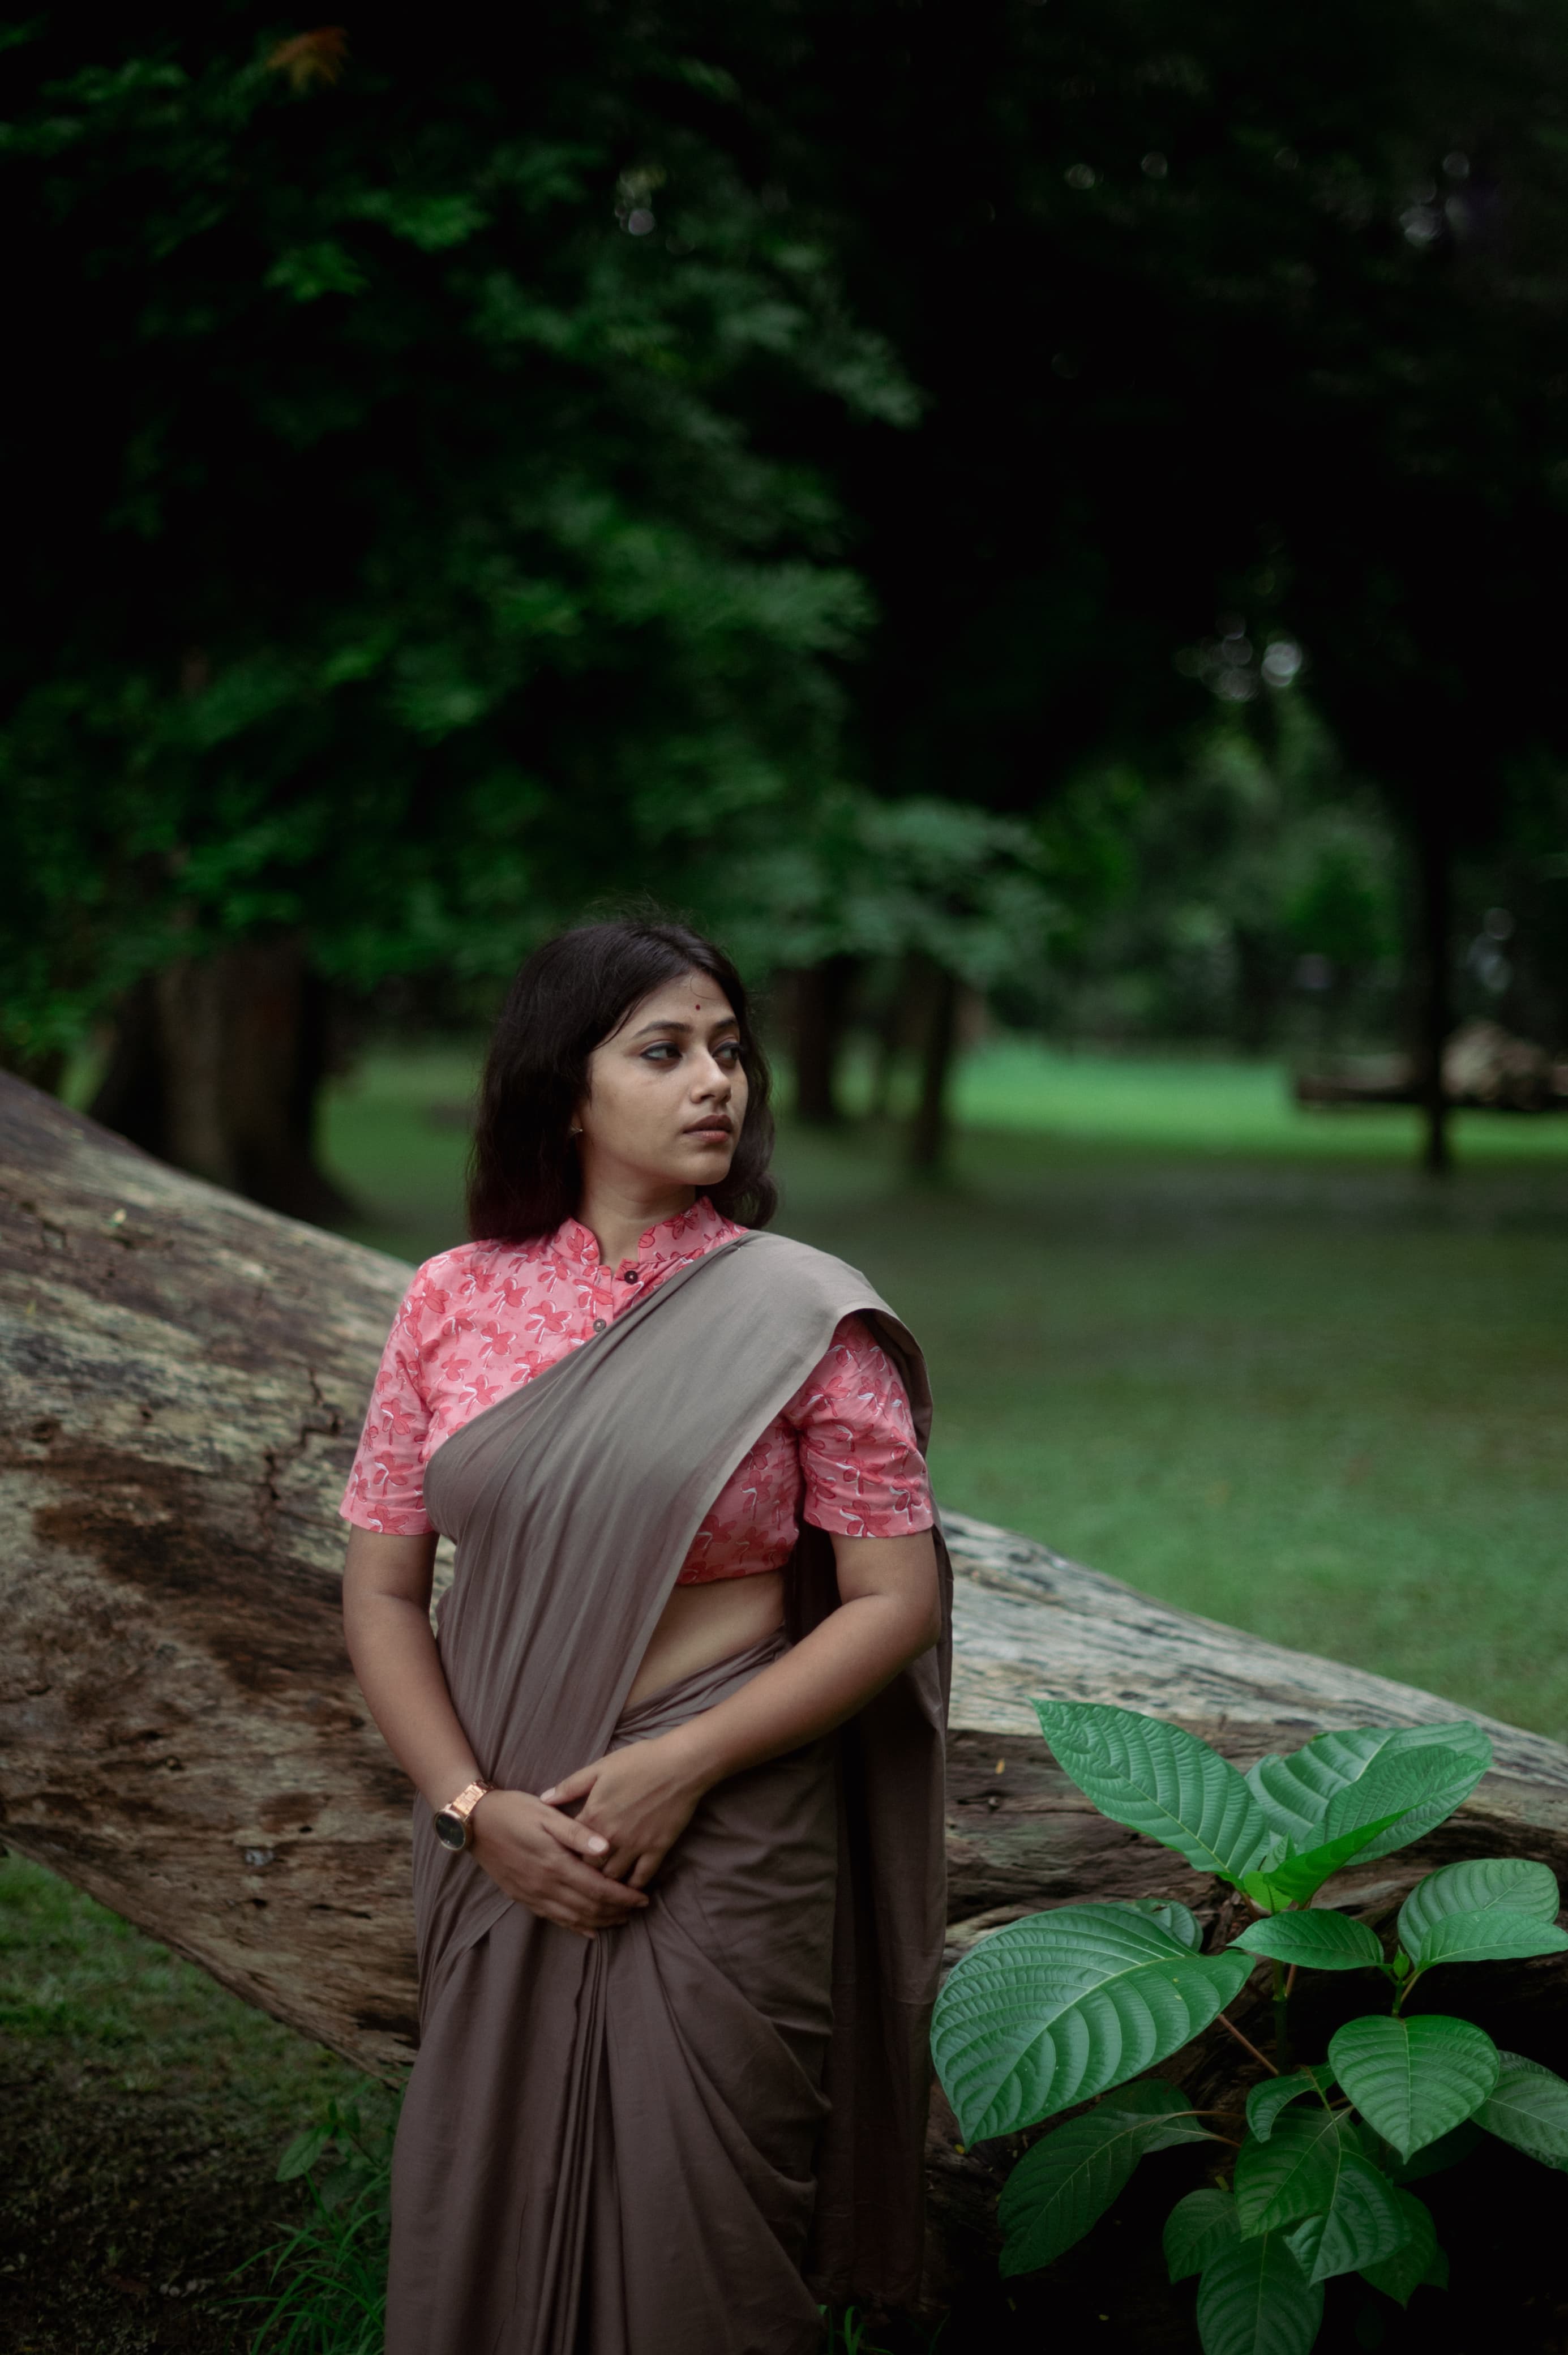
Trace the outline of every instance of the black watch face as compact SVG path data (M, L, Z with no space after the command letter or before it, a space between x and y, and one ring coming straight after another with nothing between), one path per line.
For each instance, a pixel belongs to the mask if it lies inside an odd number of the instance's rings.
M447 1811L441 1811L433 1817L434 1830L439 1840L452 1850L462 1850L467 1844L466 1826L464 1821Z

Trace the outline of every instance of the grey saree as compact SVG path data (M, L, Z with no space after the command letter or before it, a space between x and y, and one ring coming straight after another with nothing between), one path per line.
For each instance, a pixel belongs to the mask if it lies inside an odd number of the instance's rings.
M723 1782L706 1796L660 1872L645 1912L588 1943L512 1903L467 1855L444 1851L418 1804L413 1854L422 2033L395 2150L387 2355L805 2355L819 2342L818 2298L914 2296L920 2271L928 2020L944 1928L943 1777L948 1655L945 1637L836 1733ZM432 1455L424 1488L431 1518L456 1541L457 1572L439 1613L439 1650L454 1704L487 1781L536 1792L620 1742L649 1737L721 1700L818 1622L837 1601L830 1540L805 1527L788 1570L788 1631L625 1708L637 1667L696 1531L723 1481L823 1355L841 1317L862 1314L903 1375L923 1446L930 1399L919 1349L860 1274L785 1238L752 1232L672 1276L593 1339L463 1427Z

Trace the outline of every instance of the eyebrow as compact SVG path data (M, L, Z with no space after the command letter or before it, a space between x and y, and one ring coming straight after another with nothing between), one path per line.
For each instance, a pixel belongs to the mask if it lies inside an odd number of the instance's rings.
M640 1039L660 1032L672 1032L688 1036L696 1026L682 1020L664 1019L646 1024L633 1035L634 1039ZM739 1030L739 1018L731 1014L713 1026L715 1031L729 1028Z

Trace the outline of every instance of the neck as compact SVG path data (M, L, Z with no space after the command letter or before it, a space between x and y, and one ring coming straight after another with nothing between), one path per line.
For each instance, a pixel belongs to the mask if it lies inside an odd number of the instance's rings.
M691 1208L698 1189L690 1186L640 1187L635 1182L605 1180L585 1171L582 1201L576 1216L594 1236L603 1263L612 1268L636 1255L641 1237L648 1228Z

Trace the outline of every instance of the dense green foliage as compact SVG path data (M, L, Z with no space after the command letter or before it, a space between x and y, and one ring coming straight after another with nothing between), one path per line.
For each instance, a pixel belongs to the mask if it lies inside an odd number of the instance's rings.
M1372 11L1338 5L1296 16L1129 0L1093 12L989 5L968 12L960 45L943 13L864 5L802 10L778 37L811 59L812 109L780 124L795 179L835 191L853 294L932 398L920 433L863 453L848 502L869 520L862 562L885 617L855 709L867 761L885 791L961 790L1005 811L1030 810L1108 759L1163 797L1217 709L1270 747L1288 674L1326 720L1348 775L1377 789L1403 856L1375 847L1381 906L1346 928L1346 891L1302 897L1299 858L1244 859L1263 893L1239 907L1237 861L1210 878L1211 797L1179 794L1171 815L1125 828L1151 904L1104 912L1089 897L1042 993L1053 1017L1277 1036L1292 945L1339 985L1331 1029L1351 1012L1413 1047L1427 1089L1456 1013L1484 1011L1552 1041L1568 1035L1563 950L1568 817L1554 644L1568 424L1562 362L1568 188L1563 21L1548 7ZM1355 897L1365 879L1366 808L1353 786L1347 812ZM1487 954L1481 914L1499 903L1510 923L1507 960Z
M1038 825L1041 861L1063 914L1031 994L1027 972L1015 968L1000 998L1010 1011L1075 1036L1235 1039L1242 1046L1349 1044L1396 1036L1403 919L1401 847L1375 796L1346 780L1308 701L1296 693L1283 698L1268 749L1244 723L1221 723L1200 738L1177 773L1157 781L1131 762L1083 771L1051 802Z
M1472 1859L1428 1873L1404 1902L1392 1954L1366 1924L1310 1902L1341 1866L1403 1847L1454 1812L1490 1764L1490 1742L1472 1724L1329 1732L1241 1773L1187 1731L1112 1706L1040 1700L1034 1706L1058 1764L1105 1816L1166 1845L1251 1900L1255 1918L1220 1952L1203 1955L1198 1921L1181 1905L1147 1901L1061 1906L987 1934L955 1967L938 1999L932 2049L962 2130L972 2141L1037 2124L1096 2094L1102 2101L1033 2145L1003 2191L1004 2275L1048 2265L1091 2229L1145 2156L1209 2131L1175 2086L1138 2073L1178 2051L1238 1994L1261 1955L1275 1977L1275 2062L1250 2094L1231 2182L1188 2194L1165 2230L1171 2279L1199 2275L1197 2318L1205 2355L1285 2355L1316 2341L1325 2280L1353 2272L1404 2307L1417 2287L1448 2278L1428 2210L1403 2184L1467 2155L1468 2121L1549 2166L1568 2169L1568 2083L1460 2019L1404 2009L1427 1971L1461 1961L1563 1954L1557 1881L1546 1867L1520 1859ZM1322 2062L1298 2069L1291 2045L1290 1982L1301 1968L1381 1973L1388 2006L1339 2026Z
M409 968L496 975L549 913L675 865L692 897L721 837L803 811L835 773L837 691L827 659L850 649L869 611L822 481L759 439L752 382L787 378L800 400L883 422L908 422L914 400L882 346L848 321L822 243L772 208L736 160L734 90L654 25L603 32L565 6L530 17L527 83L509 70L510 48L384 23L347 71L329 35L277 48L251 8L123 17L92 42L60 11L13 30L0 57L0 165L18 254L12 319L30 348L12 532L30 592L5 643L0 774L12 858L28 884L8 923L0 985L12 1054L40 1059L140 971L257 931L304 929L319 968L357 988Z
M737 15L704 1L533 12L520 69L510 27L374 25L290 37L244 0L93 20L45 9L0 48L0 173L16 233L11 312L31 361L16 377L13 545L27 582L0 657L0 793L22 890L0 956L5 1056L43 1073L136 975L247 936L293 932L340 991L413 972L472 1002L540 926L606 890L645 886L731 928L756 966L845 954L892 971L912 941L1036 1018L1275 1035L1301 956L1328 960L1352 1029L1401 1023L1418 933L1403 845L1424 879L1430 1030L1467 938L1483 1005L1538 1036L1563 1030L1563 723L1552 687L1568 443L1563 26L1545 3L1381 15L1340 4L1285 23L1225 1L1121 0L1093 16L987 0L962 20L880 0ZM1506 958L1487 948L1479 919L1499 900L1513 922Z
M1156 743L1210 695L1261 709L1264 649L1276 635L1306 647L1311 679L1352 760L1417 805L1477 820L1508 750L1556 731L1549 679L1568 419L1558 352L1564 303L1563 26L1549 7L1457 9L1441 0L1393 16L1337 4L1286 21L1231 5L1124 0L1093 13L981 5L957 45L944 16L861 4L795 10L773 36L811 91L773 109L792 177L837 198L853 292L933 398L920 435L868 451L855 505L872 519L866 568L887 611L869 705L882 766L909 784L942 781L1029 807L1081 751Z

